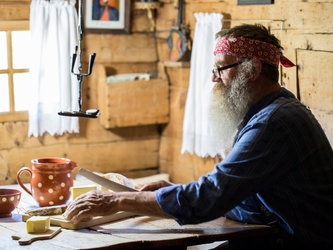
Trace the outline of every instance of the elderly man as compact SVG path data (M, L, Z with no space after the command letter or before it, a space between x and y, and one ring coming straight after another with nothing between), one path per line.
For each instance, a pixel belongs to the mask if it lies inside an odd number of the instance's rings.
M246 248L270 248L308 247L313 246L317 249L333 247L332 229L333 221L333 154L332 149L322 129L309 109L298 101L292 93L278 84L278 65L294 66L281 52L282 48L278 39L269 33L267 29L258 25L241 25L226 31L219 32L215 52L215 64L212 79L215 83L214 92L214 101L212 105L210 119L224 147L228 146L233 147L222 162L216 165L212 173L186 185L176 185L162 181L149 184L140 189L145 192L129 193L118 193L95 191L79 197L68 208L64 217L78 221L87 217L110 214L121 210L147 215L175 218L180 224L199 223L223 216L246 223L274 224L278 230L276 237L260 241L246 242ZM242 249L242 241L229 246Z

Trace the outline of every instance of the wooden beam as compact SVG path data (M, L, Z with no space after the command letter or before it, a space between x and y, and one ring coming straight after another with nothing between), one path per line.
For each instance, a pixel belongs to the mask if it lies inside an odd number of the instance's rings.
M5 0L1 2L1 6L3 4L12 4L21 3L30 4L31 2L31 0Z
M12 112L0 113L0 122L5 122L22 121L28 121L28 112L23 111L21 112Z
M0 20L0 30L8 31L9 30L29 30L29 20Z
M12 73L25 73L29 72L29 69L12 69ZM5 70L0 70L0 74L9 74L9 70L7 69L3 69Z
M12 38L11 31L6 31L7 43L7 55L8 69L9 71L8 76L8 80L9 96L10 112L13 112L15 109L14 96L14 92L13 73L13 68L12 49Z

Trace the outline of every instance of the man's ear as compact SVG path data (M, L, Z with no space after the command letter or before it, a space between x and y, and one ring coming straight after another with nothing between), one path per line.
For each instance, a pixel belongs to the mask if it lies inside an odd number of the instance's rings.
M262 67L262 63L258 58L254 58L252 59L254 67L253 71L254 69L253 76L249 79L252 81L253 81L257 80L261 73Z

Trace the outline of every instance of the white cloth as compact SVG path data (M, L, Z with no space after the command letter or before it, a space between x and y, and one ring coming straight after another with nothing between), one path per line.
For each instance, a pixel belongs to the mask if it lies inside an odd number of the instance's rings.
M194 13L196 20L191 58L191 64L189 84L186 101L183 125L183 137L181 153L187 152L191 154L194 153L201 157L205 157L209 156L213 157L221 153L217 146L218 144L218 138L213 134L208 121L208 106L211 99L211 91L214 85L211 80L212 74L212 70L214 66L214 57L213 53L216 41L215 36L217 32L221 30L222 26L222 15L217 13Z
M29 125L28 136L37 136L47 132L51 135L57 134L61 135L65 132L79 132L78 117L64 117L57 114L60 111L69 111L78 110L78 84L76 78L70 73L71 65L71 57L77 43L77 13L75 7L75 0L52 0L48 1L42 0L32 0L30 8L31 55L30 54L31 64L30 69L32 81L32 96L33 104L29 109Z

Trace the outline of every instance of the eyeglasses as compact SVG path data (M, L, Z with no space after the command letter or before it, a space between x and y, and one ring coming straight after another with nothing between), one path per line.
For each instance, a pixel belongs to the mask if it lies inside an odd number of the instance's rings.
M221 67L214 67L212 71L212 72L216 78L221 78L221 71L231 68L243 63L245 61L241 61L239 62L225 66Z

